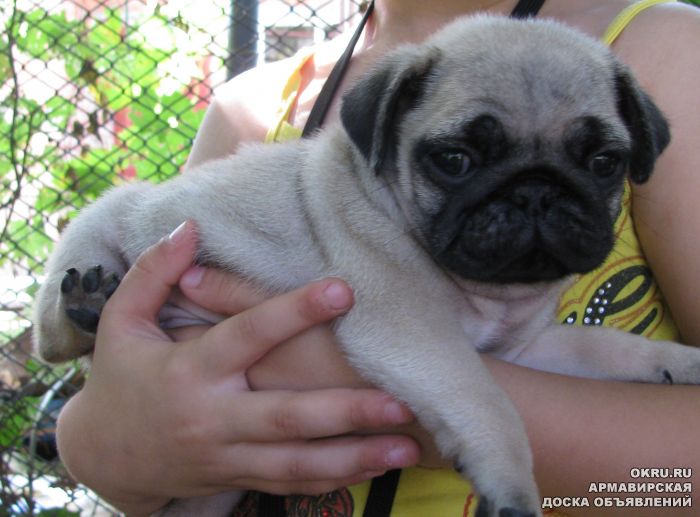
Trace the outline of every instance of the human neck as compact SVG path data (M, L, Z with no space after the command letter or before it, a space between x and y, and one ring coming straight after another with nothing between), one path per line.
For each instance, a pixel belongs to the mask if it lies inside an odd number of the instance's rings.
M486 12L498 14L508 14L516 4L515 0L435 0L428 2L424 0L375 0L375 11L368 27L373 44L392 46L398 43L409 42L419 42L456 17L479 12Z

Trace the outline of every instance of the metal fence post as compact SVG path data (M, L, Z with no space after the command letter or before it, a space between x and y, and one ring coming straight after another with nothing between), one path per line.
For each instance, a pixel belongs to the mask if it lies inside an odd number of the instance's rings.
M229 30L229 57L227 61L227 80L238 74L255 66L257 62L258 18L258 0L231 0L231 22Z

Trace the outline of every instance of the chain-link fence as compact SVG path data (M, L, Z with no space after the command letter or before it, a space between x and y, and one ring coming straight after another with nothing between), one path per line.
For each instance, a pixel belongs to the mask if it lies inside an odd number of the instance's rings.
M64 401L80 387L82 373L73 365L54 367L42 363L30 350L30 305L42 272L42 265L61 230L76 211L112 185L133 178L160 181L180 171L214 87L250 66L290 55L303 46L328 38L354 24L362 0L210 0L195 2L183 0L4 0L0 8L0 264L0 515L36 515L110 514L111 510L83 488L71 481L57 461L53 431L56 415Z
M69 479L56 458L54 435L55 417L63 402L81 386L81 372L73 365L52 367L43 363L31 352L29 319L32 297L40 280L44 262L62 228L78 209L97 197L105 188L132 178L159 181L177 173L183 164L214 87L251 66L293 54L298 48L330 37L354 23L361 0L210 0L195 2L180 0L5 0L0 7L0 292L0 515L38 515L111 514L109 508Z

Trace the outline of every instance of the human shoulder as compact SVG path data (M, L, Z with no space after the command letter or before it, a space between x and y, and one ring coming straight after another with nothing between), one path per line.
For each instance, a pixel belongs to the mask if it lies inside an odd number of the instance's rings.
M338 50L343 48L343 38L337 38L301 50L294 56L253 68L236 76L215 89L203 122L196 136L186 169L186 171L201 163L236 152L240 145L249 142L259 142L264 140L269 129L279 121L284 104L284 92L291 79L298 77L301 82L295 86L302 90L310 89L315 91L328 74L338 56ZM312 83L313 87L309 88L307 83Z
M224 118L228 124L235 128L238 139L242 141L255 140L262 140L268 128L273 123L282 100L283 91L289 79L297 70L304 60L314 53L312 49L285 59L253 68L236 76L216 89L211 102L210 111L214 111L217 115Z
M654 5L640 12L623 31L613 45L613 49L642 77L649 75L658 76L660 72L665 72L677 63L697 61L697 49L700 44L700 9L681 2L668 2Z
M233 108L254 115L255 121L269 123L276 117L278 108L285 88L290 79L300 72L303 76L303 80L311 80L316 79L321 75L325 76L338 57L339 39L324 42L302 49L293 56L275 62L263 64L238 75L215 90L213 102L224 108Z
M690 139L692 135L684 132L697 122L687 120L700 116L698 112L700 105L697 101L697 93L700 89L700 55L697 51L700 46L700 9L680 2L670 2L656 5L647 9L634 18L613 44L613 49L632 70L643 88L650 94L670 120L675 140ZM692 138L698 137L696 132Z

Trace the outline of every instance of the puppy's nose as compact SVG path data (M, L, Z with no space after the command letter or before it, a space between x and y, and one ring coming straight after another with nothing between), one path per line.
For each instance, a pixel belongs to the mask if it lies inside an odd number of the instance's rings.
M544 214L548 212L557 196L557 193L550 183L544 182L540 180L528 180L515 186L511 192L510 196L510 200L516 207L532 216L536 216Z

